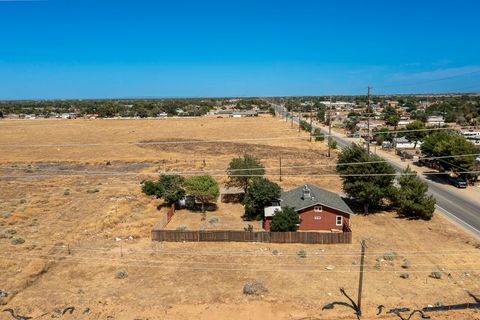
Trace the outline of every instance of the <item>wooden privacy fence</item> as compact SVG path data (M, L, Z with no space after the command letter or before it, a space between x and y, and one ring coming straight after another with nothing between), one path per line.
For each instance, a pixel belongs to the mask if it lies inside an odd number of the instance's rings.
M152 231L152 241L181 242L200 242L204 241L215 242L257 242L280 243L294 243L317 244L347 244L352 243L352 235L351 231L334 233L306 232L275 232L257 231L259 232L248 231L214 230L210 231L206 230L202 231L199 230L193 231L169 230L157 229Z

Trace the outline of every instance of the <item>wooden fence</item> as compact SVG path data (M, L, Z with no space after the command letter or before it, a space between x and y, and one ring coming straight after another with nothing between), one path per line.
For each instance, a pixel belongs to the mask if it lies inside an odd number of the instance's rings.
M191 231L154 229L152 232L152 241L180 242L199 242L203 241L216 242L257 242L280 243L294 243L317 244L347 244L352 243L352 235L351 231L326 233L314 232L271 232L261 231L257 232L245 231L216 230L208 231L209 230L201 231L199 230Z
M173 204L166 213L162 216L160 221L154 226L154 230L156 230L164 228L171 220L175 213L175 211L176 209L174 204Z

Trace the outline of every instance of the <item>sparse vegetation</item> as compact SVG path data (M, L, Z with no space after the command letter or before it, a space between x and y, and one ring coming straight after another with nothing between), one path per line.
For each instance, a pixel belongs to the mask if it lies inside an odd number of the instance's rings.
M268 292L268 290L262 281L258 280L250 280L246 282L243 288L243 293L246 295L259 295L264 294Z
M12 246L13 245L19 245L25 243L25 240L22 238L19 237L14 239L11 241Z
M430 277L436 279L442 279L442 273L438 271L433 271L432 273L431 271Z
M87 193L91 194L96 193L98 193L100 190L96 188L92 188L94 189L89 189L88 188Z
M307 252L303 250L299 250L301 251L298 251L297 255L301 258L306 258L307 256Z
M120 270L116 272L115 277L117 279L124 279L128 277L128 275L127 271L123 270Z
M219 221L218 217L213 217L209 218L208 222L211 224L218 224L219 222Z
M388 252L383 255L383 259L387 261L392 261L396 259L398 255L396 252Z

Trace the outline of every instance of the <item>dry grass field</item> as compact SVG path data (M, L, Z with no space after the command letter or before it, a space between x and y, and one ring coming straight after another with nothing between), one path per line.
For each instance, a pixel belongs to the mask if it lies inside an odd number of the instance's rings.
M222 183L226 180L223 173L232 157L248 152L262 159L269 173L276 174L280 155L284 166L322 165L332 163L326 156L325 143L308 141L307 136L278 119L266 117L246 119L89 120L0 121L0 289L9 293L8 297L0 298L3 308L13 308L20 314L40 319L53 317L71 319L354 319L352 311L339 305L332 310L321 310L326 303L347 300L338 293L342 286L355 298L358 279L360 240L365 239L368 245L363 300L364 319L400 319L384 312L376 317L377 306L418 308L430 305L474 302L467 292L480 296L480 243L439 216L428 222L400 219L391 212L367 216L357 215L352 218L353 245L306 245L251 243L151 243L150 229L166 211L161 201L144 196L139 189L143 179L156 177L155 171L203 171L211 173ZM339 177L288 176L288 174L321 174L334 172L329 166L296 169L284 168L282 183L275 175L270 178L286 189L308 182L337 192L342 188ZM219 211L207 213L206 223L212 215L219 218L218 228L243 228L247 223L239 219L243 208L237 204L219 204ZM187 223L190 229L203 226L198 214L180 210L170 224L169 229ZM480 319L480 311L430 313L432 319ZM261 280L269 291L257 296L245 296L242 291L245 283L252 279ZM75 306L74 314L62 314L64 308ZM441 280L429 276L432 272L439 272ZM7 313L0 312L0 319L10 319ZM409 273L409 279L401 279L401 273ZM298 255L300 250L306 251L306 258ZM267 137L271 140L254 140Z

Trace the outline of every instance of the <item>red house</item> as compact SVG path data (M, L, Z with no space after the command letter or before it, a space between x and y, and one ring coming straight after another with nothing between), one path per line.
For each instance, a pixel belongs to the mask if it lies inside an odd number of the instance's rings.
M275 212L283 207L293 207L300 217L301 222L298 230L304 231L308 230L331 231L343 231L350 226L350 217L353 212L338 194L310 185L302 186L286 192L282 191L280 199L272 203L272 206L265 208L264 229L270 232L270 225Z

